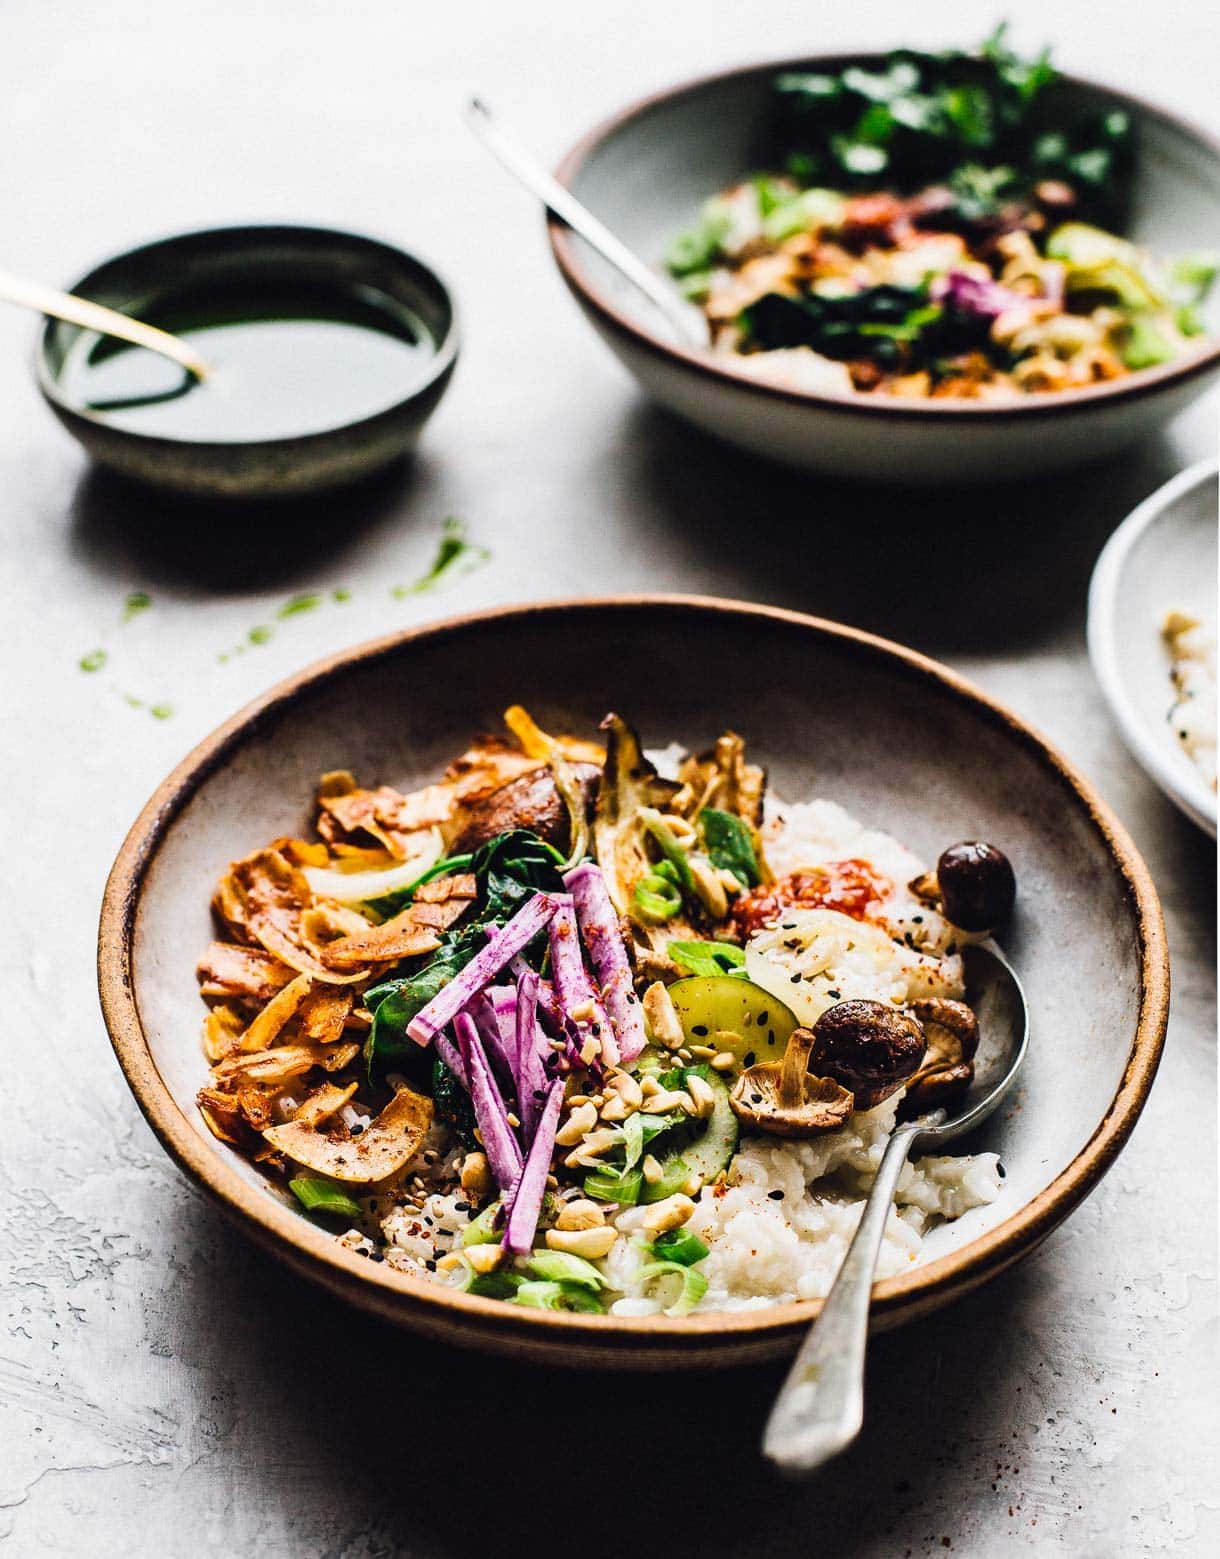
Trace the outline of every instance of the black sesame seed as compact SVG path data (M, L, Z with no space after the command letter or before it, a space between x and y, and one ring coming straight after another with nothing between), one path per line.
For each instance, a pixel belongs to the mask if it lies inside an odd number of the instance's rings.
M693 1034L702 1038L707 1036L709 1031L706 1025L695 1025L692 1029Z
M423 1262L426 1269L430 1271L437 1271L437 1264L435 1260L431 1259L427 1259Z
M782 923L781 929L788 930L792 930L796 929L796 923Z
M774 1046L776 1042L776 1035L774 1030L768 1030L768 1046Z
M924 917L918 914L911 917L914 924L922 924Z
M365 1127L361 1124L356 1124L351 1127L351 1136L358 1136L363 1133Z
M803 977L799 972L790 976L790 983L797 984L801 983Z
M375 1250L369 1253L369 1259L374 1262L383 1262L385 1259L384 1254L380 1251Z
M368 1250L362 1247L356 1249L356 1254L367 1259L371 1253Z
M762 1095L753 1092L750 1097L753 1104L758 1104L762 1102Z
M455 1211L464 1213L470 1210L470 1203L465 1201L459 1201L454 1204Z
M837 1000L841 998L841 992L838 990L828 990L826 994Z
M743 1058L743 1065L747 1069L755 1064L757 1054L753 1051L748 1051Z
M781 1189L776 1189L768 1192L768 1198L775 1201L783 1201L785 1192Z

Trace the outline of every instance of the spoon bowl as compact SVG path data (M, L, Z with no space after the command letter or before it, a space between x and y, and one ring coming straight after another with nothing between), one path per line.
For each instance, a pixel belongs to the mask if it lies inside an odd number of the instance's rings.
M914 1150L926 1151L951 1142L980 1126L1000 1105L1013 1086L1029 1047L1028 1005L1018 975L995 947L975 944L963 948L966 996L978 1019L980 1035L973 1082L961 1105L950 1112L941 1108L896 1127L885 1150L859 1224L830 1293L802 1345L776 1401L764 1433L763 1453L782 1473L795 1477L810 1475L853 1442L863 1426L865 1358L872 1285L882 1237L902 1170Z

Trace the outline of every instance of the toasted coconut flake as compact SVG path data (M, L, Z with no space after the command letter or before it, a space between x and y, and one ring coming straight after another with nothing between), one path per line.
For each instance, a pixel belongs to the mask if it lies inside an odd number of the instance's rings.
M322 1132L298 1120L264 1131L264 1140L298 1164L326 1177L348 1184L376 1184L401 1170L413 1157L432 1123L433 1101L404 1087L397 1090L392 1100L357 1138L336 1131Z
M324 867L328 864L329 856L325 844L320 842L308 842L292 838L283 838L276 841L271 847L280 851L293 864L299 866Z
M292 980L294 970L263 950L234 943L213 942L199 961L196 974L201 981L201 994L205 996L237 997L254 1001L268 1001Z
M261 1083L281 1083L306 1072L316 1065L332 1072L349 1063L359 1053L359 1045L349 1043L334 1047L294 1044L253 1053L230 1056L215 1067L214 1076L221 1081L239 1078Z
M294 979L261 1010L241 1036L239 1047L242 1052L262 1051L268 1048L295 1014L311 990L311 977L302 973Z
M294 1116L294 1121L315 1128L332 1118L356 1093L358 1086L356 1081L343 1088L326 1082L305 1100Z
M228 1144L235 1146L239 1145L239 1138L233 1134L221 1124L219 1115L211 1108L200 1103L199 1108L205 1123L211 1133L218 1139Z
M248 930L245 894L232 869L220 879L212 903L212 908L217 919L237 937L247 937Z
M302 1004L299 1010L301 1032L303 1036L319 1044L333 1044L341 1040L350 1015L354 999L350 990L330 987L312 991Z
M206 1014L204 1022L204 1048L209 1061L214 1063L224 1058L238 1048L240 1039L246 1025L240 1013L226 1004L219 1004Z
M304 911L312 905L312 892L302 872L275 850L258 851L236 865L233 872L245 893L249 931L267 951L296 971L330 983L345 983L364 978L370 971L363 969L347 975L335 974L302 946L301 919Z
M321 950L321 958L329 968L347 969L372 962L385 962L430 952L440 945L440 933L459 918L474 900L477 890L475 878L467 873L442 879L421 889L420 897L398 915L381 925L331 943Z
M429 786L407 796L386 785L373 790L357 789L339 793L319 793L320 818L318 831L336 840L342 836L368 835L377 840L397 860L406 859L420 847L412 836L446 822L452 811L456 797L453 786L443 784ZM331 828L323 829L323 822L330 822ZM334 824L342 833L334 833Z

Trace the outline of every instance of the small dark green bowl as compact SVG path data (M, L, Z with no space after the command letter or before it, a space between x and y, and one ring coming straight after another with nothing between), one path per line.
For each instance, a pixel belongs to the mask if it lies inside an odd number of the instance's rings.
M61 380L70 349L84 332L80 327L49 319L40 337L35 363L40 391L58 418L98 463L137 481L196 498L252 500L302 496L365 479L410 451L445 390L457 360L459 340L455 305L448 289L435 271L407 252L376 239L340 231L303 226L271 225L212 229L163 239L127 252L97 266L68 290L136 317L155 316L158 299L170 293L204 297L239 280L334 291L338 299L371 288L413 311L432 335L436 353L408 393L372 415L301 436L245 441L207 441L153 434L123 427L90 410L68 393Z

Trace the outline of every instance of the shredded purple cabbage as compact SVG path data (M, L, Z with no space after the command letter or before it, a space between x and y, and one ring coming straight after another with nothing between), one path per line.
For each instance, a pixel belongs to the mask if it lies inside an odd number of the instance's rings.
M506 964L527 946L552 919L557 909L557 896L539 893L525 903L513 918L505 924L408 1024L406 1033L421 1046L427 1046L466 1006L471 999L486 987Z
M550 1086L525 1163L512 1191L503 1244L506 1251L520 1255L528 1254L532 1247L543 1202L564 1093L564 1082L557 1078Z
M617 1046L605 1008L596 993L584 965L572 895L554 895L555 908L548 928L553 979L558 1006L565 1020L575 1025L582 1047L586 1036L591 1034L597 1042L603 1058L612 1063L617 1060ZM587 1013L579 1018L576 1013Z
M1015 308L1028 308L1032 299L993 281L980 278L964 271L952 270L932 283L931 296L935 302L945 302L964 313L992 319Z
M600 987L602 1000L611 1020L619 1054L617 1059L626 1062L634 1060L644 1048L646 1039L643 1019L618 921L601 869L592 863L583 863L565 875L564 882L572 896L577 921ZM610 1065L614 1062L603 1043L603 1056Z
M540 979L535 972L527 968L520 976L517 987L515 1021L518 1040L516 1081L520 1115L523 1123L524 1140L528 1143L532 1141L543 1106L543 1101L550 1084L544 1068L544 1059L550 1047L537 1019Z
M454 1027L462 1059L470 1080L470 1095L479 1132L489 1165L500 1189L507 1192L522 1172L522 1155L508 1119L507 1108L495 1082L474 1021L468 1013L462 1012L454 1018Z

